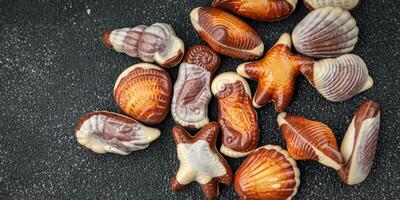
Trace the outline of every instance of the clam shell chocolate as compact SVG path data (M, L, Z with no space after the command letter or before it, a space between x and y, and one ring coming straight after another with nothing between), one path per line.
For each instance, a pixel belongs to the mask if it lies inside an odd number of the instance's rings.
M327 59L323 59L315 62L314 65L302 66L301 71L308 80L317 90L322 96L331 101L337 102L346 100L372 87L373 85L373 79L369 76L367 67L364 61L359 56L352 54L347 54L337 58Z
M303 0L306 6L311 10L328 6L340 7L346 10L351 10L357 6L360 2L360 0Z
M343 181L345 183L349 185L359 184L365 180L371 170L376 151L379 132L380 118L380 106L375 102L370 100L365 102L360 106L355 115L348 128L341 145L341 152L346 162L343 168L339 171L339 175Z
M128 28L116 29L110 32L104 32L102 40L103 44L107 47L115 50L118 52L123 52L132 57L138 57L145 62L155 62L163 67L172 67L178 64L182 58L184 53L184 43L179 37L178 38L170 25L163 23L156 23L148 27L144 25L140 25L132 28Z
M274 21L278 21L289 16L296 8L297 0L214 0L212 4L214 7L223 9L228 10L242 16L253 19L263 21L268 21L272 22Z
M208 105L212 96L210 86L212 73L216 70L220 63L219 55L209 47L205 45L195 45L187 51L182 63L180 65L178 76L174 86L174 92L171 107L171 113L175 121L184 127L193 128L200 128L209 123L208 112Z
M106 153L108 152L123 155L127 155L134 151L135 151L147 148L151 142L157 139L160 135L160 131L154 128L148 127L131 118L115 113L104 111L97 111L84 115L79 121L75 130L78 143L96 153Z
M219 9L206 7L198 7L191 11L190 16L192 24L201 38L209 44L212 49L221 54L242 59L253 59L258 58L262 55L264 48L263 42L255 30L247 24L238 18L226 12Z
M222 144L220 150L222 154L230 157L237 158L245 156L252 152L257 147L259 136L259 132L257 114L254 109L251 102L251 92L248 84L244 79L234 72L226 72L217 76L213 81L211 87L212 92L217 99L219 115L218 122L222 131Z
M291 157L297 160L315 160L325 165L338 170L342 167L343 161L342 155L340 154L335 136L330 128L321 122L314 121L298 116L291 115L284 113L279 113L277 120L287 145L288 152Z
M239 195L241 199L263 200L266 199L292 199L297 192L298 187L300 183L300 172L296 165L296 161L289 156L287 151L283 150L281 147L273 145L267 145L258 148L252 153L251 153L241 165L235 174L234 181L235 192Z
M155 65L147 63L141 63L132 66L125 70L118 78L114 87L114 99L119 108L127 115L145 124L154 125L160 123L166 116L169 110L172 93L172 83L169 74L161 68Z
M324 57L336 57L351 52L354 48L358 40L358 35L359 31L355 19L351 16L350 12L341 8L328 6L311 11L299 24L297 24L292 34L292 38L294 46L299 53L309 56L321 58Z

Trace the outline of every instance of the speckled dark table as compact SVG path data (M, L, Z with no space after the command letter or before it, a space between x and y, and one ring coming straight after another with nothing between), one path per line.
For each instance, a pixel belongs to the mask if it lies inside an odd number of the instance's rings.
M135 152L127 157L110 154L98 155L81 149L74 136L75 123L85 113L97 110L119 111L112 100L112 88L117 76L127 67L140 61L104 48L100 41L102 31L115 28L162 21L172 25L187 47L204 42L199 39L189 20L189 12L197 6L210 5L211 0L173 0L89 1L84 2L58 1L0 1L0 178L0 199L192 199L202 199L203 195L197 184L191 184L179 193L172 193L169 183L178 166L174 144L170 132L175 123L170 116L158 126L162 131L162 136L146 150ZM381 103L382 111L381 129L375 163L369 177L362 184L350 187L343 184L334 170L312 161L297 161L301 174L301 183L296 199L399 199L400 186L399 80L400 65L399 12L400 6L398 1L371 1L366 1L357 9L352 12L360 29L359 41L354 52L364 58L375 81L373 88L345 102L339 103L328 102L311 87L302 76L298 79L296 92L288 112L324 122L333 129L340 144L349 123L358 106L366 99L374 99ZM288 19L275 23L263 23L250 20L245 20L260 33L268 50L282 32L290 32L308 11L300 1L296 10ZM261 132L260 144L275 144L284 146L284 141L279 131L273 106L269 105L257 110ZM216 73L235 70L236 66L243 61L223 57L221 65ZM231 186L220 185L220 199L239 199ZM217 115L216 103L214 98L210 105L210 118L216 121ZM234 172L243 160L227 159ZM177 75L178 67L168 70L174 81ZM249 82L254 93L256 85L254 81Z

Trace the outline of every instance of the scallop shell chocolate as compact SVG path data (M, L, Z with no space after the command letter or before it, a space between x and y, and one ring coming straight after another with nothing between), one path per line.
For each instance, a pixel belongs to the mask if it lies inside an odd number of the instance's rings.
M155 65L147 63L141 63L132 66L125 70L118 78L114 87L114 99L119 108L127 115L145 124L154 125L160 123L168 113L172 94L172 83L169 74L161 68Z
M328 6L311 11L295 28L292 34L293 43L297 51L302 54L309 56L321 58L324 57L336 57L351 52L354 48L358 40L358 35L359 31L355 19L351 16L350 12L341 8Z
M221 54L241 59L253 59L258 58L262 55L264 48L263 42L255 30L247 24L238 18L226 12L219 9L206 7L198 7L191 11L190 16L192 24L200 37L210 45L212 49Z
M267 145L258 148L252 153L251 153L241 165L235 174L234 181L235 192L243 199L261 200L266 199L292 199L297 192L300 181L300 172L296 164L295 160L289 157L288 153L280 147L273 145Z
M330 128L321 122L314 121L298 116L291 115L284 113L279 113L277 120L287 145L288 152L291 157L297 160L315 160L325 165L338 170L342 167L343 161L342 155L340 154L335 136Z
M182 58L184 53L184 44L182 40L178 38L170 25L163 23L156 23L148 27L144 25L140 25L132 28L128 28L116 29L110 32L104 32L102 40L103 44L107 47L115 50L118 52L123 52L132 57L138 57L145 62L155 62L163 67L172 67L178 64Z
M226 72L217 76L213 81L211 85L212 93L216 96L218 105L219 117L218 122L222 131L222 144L220 150L222 154L230 157L237 158L245 156L252 152L257 147L259 136L259 132L257 114L252 106L251 93L248 83L236 73L232 72Z
M200 128L209 123L208 112L208 105L212 96L210 86L212 73L216 70L220 63L219 55L209 47L205 45L195 45L187 51L182 63L180 65L178 76L174 86L174 92L171 107L171 113L175 121L184 127L193 128Z
M336 58L328 59L324 59L317 61L313 65L301 66L301 72L323 97L331 101L337 102L346 100L372 87L373 85L373 79L369 75L365 62L359 56L352 54L347 54Z
M287 17L296 9L297 0L214 0L212 4L217 8L228 10L242 16L256 20L263 21L270 21L268 22L278 21Z
M349 127L348 128L341 145L341 152L346 162L343 168L339 171L339 175L344 182L349 185L359 184L366 179L372 167L377 145L380 121L380 107L375 101L367 101L361 105L357 111Z
M157 139L160 135L160 131L157 129L145 126L135 120L125 116L115 113L104 111L97 111L84 115L79 121L75 130L78 143L91 150L96 153L106 153L108 152L123 155L127 155L134 151L135 151L147 148L151 142Z
M340 7L346 10L351 10L357 6L360 2L360 0L303 0L305 4L308 8L312 10L323 7L328 6Z

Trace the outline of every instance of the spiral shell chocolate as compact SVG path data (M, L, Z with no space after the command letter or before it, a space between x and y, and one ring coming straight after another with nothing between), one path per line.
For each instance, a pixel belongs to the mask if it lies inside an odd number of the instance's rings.
M228 10L233 12L239 15L253 19L263 21L278 21L289 16L296 8L297 0L214 0L212 4L214 7Z
M295 160L289 157L288 153L279 146L271 145L265 145L265 146L257 148L254 152L249 155L236 172L234 179L234 185L236 193L240 196L241 199L261 200L268 199L292 199L297 192L300 181L300 172L296 164Z
M315 160L325 165L338 170L342 167L343 161L342 155L339 152L335 136L330 128L324 124L320 122L309 120L305 118L284 113L279 113L277 120L287 145L288 152L291 157L297 160Z
M215 8L203 7L198 7L191 11L190 16L192 24L197 32L198 32L200 37L210 45L212 49L219 53L232 57L243 59L251 59L258 58L262 55L264 48L263 42L255 30L247 24L238 18L224 11Z
M378 140L380 121L380 109L379 104L371 100L365 102L360 106L355 115L348 128L341 145L341 152L346 162L343 168L339 171L339 175L344 182L349 185L359 184L366 179L372 167Z
M350 12L341 8L328 6L311 11L295 28L292 34L293 43L297 51L302 54L314 57L336 57L351 52L354 48L358 40L358 35L359 31L355 19L351 16Z
M160 131L157 129L145 126L135 120L125 116L115 113L104 111L97 111L84 115L79 121L75 130L78 143L91 150L96 153L106 153L108 152L123 155L127 155L134 151L147 148L149 144L160 136Z
M138 57L145 62L155 62L164 67L172 67L178 64L182 58L184 53L184 45L182 40L178 38L170 25L163 23L156 23L148 27L144 25L140 25L132 28L128 28L116 29L110 32L105 32L103 35L102 41L105 46L113 49L119 52L123 52L132 57Z
M315 62L314 65L302 66L301 71L308 80L317 90L322 96L331 101L337 102L346 100L372 87L373 85L373 79L369 75L365 62L359 56L352 54L347 54L337 58L329 59L323 59Z
M119 108L127 115L137 120L146 124L153 125L160 123L168 113L172 94L172 83L169 74L161 68L155 65L147 63L141 63L132 66L125 70L118 78L114 87L114 99Z
M252 152L257 147L259 136L259 132L257 114L254 109L251 102L251 92L248 83L236 73L232 72L226 72L217 76L213 81L211 87L212 93L216 96L218 105L219 115L218 122L222 131L222 144L220 150L222 154L230 157L237 158L245 156Z
M303 0L306 6L311 10L328 6L340 7L346 10L350 10L356 7L360 2L360 0Z

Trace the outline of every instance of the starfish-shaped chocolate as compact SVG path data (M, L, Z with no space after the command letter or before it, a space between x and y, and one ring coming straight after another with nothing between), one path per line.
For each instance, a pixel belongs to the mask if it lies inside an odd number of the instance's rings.
M222 156L217 150L216 145L216 141L219 130L219 125L215 122L211 122L204 127L193 137L183 128L179 126L175 126L172 131L173 137L177 147L177 154L180 161L180 166L176 175L171 182L172 190L175 192L181 190L185 185L190 183L195 180L199 183L207 199L216 199L219 194L218 182L230 185L233 178L232 172L228 164Z
M253 99L253 107L259 108L265 105L270 101L274 101L275 106L275 110L280 112L285 110L289 104L294 92L296 78L300 73L300 67L304 65L312 65L314 61L312 58L299 55L295 55L291 53L291 38L288 33L284 33L280 37L277 43L270 49L262 60L253 62L244 63L238 66L237 73L242 76L248 78L253 79L258 81L258 87Z

